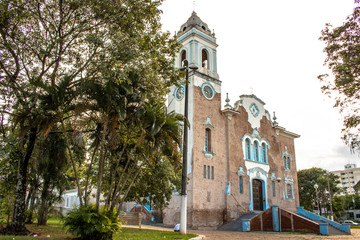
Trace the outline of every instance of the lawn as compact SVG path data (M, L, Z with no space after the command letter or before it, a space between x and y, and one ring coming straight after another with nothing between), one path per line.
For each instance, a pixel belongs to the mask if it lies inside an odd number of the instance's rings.
M114 240L121 240L125 239L140 240L144 239L148 240L163 239L188 239L198 236L194 234L180 235L180 233L179 233L168 231L146 230L148 229L127 228L122 228L121 231L114 236Z
M30 240L39 239L64 240L75 239L77 238L68 233L63 229L62 225L58 219L48 219L48 226L39 226L35 224L26 225L28 229L33 233L38 233L42 234L35 238L32 236L6 236L0 235L0 240ZM152 230L133 228L122 228L119 232L114 235L114 240L122 240L126 239L137 240L150 239L148 240L159 239L188 239L198 236L194 234L180 235L180 233L176 233L171 231L162 231Z

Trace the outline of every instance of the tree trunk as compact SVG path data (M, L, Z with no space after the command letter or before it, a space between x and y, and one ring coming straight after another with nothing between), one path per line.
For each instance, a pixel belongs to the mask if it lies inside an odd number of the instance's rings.
M136 165L137 164L134 164L128 173L124 181L122 183L122 176L119 180L116 188L113 195L110 206L109 217L111 212L112 213L118 202L118 200L130 176ZM121 186L121 188L119 187ZM120 191L119 189L120 188Z
M139 166L139 168L136 173L127 189L127 190L121 199L120 203L119 201L119 206L121 206L124 202L134 182L138 175L141 170L142 165L143 163ZM118 208L116 216L118 217L120 213L121 208L119 207L119 209ZM119 194L118 197L120 196Z
M115 182L115 178L118 170L121 159L126 147L127 147L127 142L126 142L121 152L115 167L113 170L113 171L112 175L108 192L108 195L105 204L105 206L106 210L109 204L110 206L111 192L113 191L113 195L114 197L119 187L118 185L114 190L113 189L114 187ZM128 158L128 159L120 177L119 182L121 182L125 172L127 169L130 162L130 158Z
M62 118L60 118L60 120L62 127L63 132L66 145L69 152L69 154L72 165L74 172L77 187L78 193L78 195L80 206L81 209L83 206L83 201L82 194L79 177L78 176L76 164L74 159L73 156L69 141L67 136L64 123Z
M26 222L26 224L30 224L34 222L32 220L33 218L33 213L35 209L35 202L36 194L36 190L35 190L31 197L30 201L29 214L27 217Z
M25 235L29 233L25 226L25 206L26 190L27 172L28 164L34 148L36 137L37 128L30 128L30 134L26 150L24 155L22 155L19 161L19 165L17 177L17 182L15 196L14 212L12 222L10 226L13 232L18 235Z
M98 148L99 144L96 144L96 145L93 152L89 167L88 168L85 184L84 195L84 205L86 206L88 203L88 187L90 175L91 171L95 156L95 154Z
M26 211L29 207L29 204L32 197L34 191L34 187L32 186L31 186L27 196L26 198L25 205L25 209Z
M100 197L102 185L102 181L104 165L105 151L105 143L106 139L107 127L108 122L107 119L104 121L103 132L101 142L100 153L99 166L98 179L97 183L96 202L96 208L97 212L99 212L100 204Z
M47 209L47 204L49 185L49 179L47 179L44 181L43 188L41 195L41 202L38 215L38 225L46 225L47 221L46 217Z

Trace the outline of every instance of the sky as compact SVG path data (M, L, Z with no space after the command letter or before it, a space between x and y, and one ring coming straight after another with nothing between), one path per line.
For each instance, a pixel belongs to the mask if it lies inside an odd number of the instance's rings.
M161 7L162 11L161 22L163 26L163 31L174 33L179 30L181 25L186 22L194 9L198 16L215 32L218 46L217 51L217 71L222 82L222 101L224 106L227 92L233 105L242 94L254 94L266 103L265 108L272 114L275 110L278 124L287 130L302 135L295 142L296 159L298 170L314 167L320 167L331 171L344 169L344 165L348 163L355 163L360 168L360 157L356 154L351 154L349 148L341 141L342 118L337 109L333 109L334 101L321 92L321 84L316 76L326 73L330 73L324 62L326 55L323 51L325 44L318 39L327 22L335 26L340 26L352 12L354 6L354 0L260 0L253 1L247 0L196 0L194 5L194 0L166 0Z

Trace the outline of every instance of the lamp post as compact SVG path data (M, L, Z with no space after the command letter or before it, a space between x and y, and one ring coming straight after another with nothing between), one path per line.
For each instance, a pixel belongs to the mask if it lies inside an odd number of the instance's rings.
M332 202L332 196L330 188L329 176L329 172L327 170L327 179L328 187L329 197L330 203L328 204L330 204L331 220L334 221L333 213Z
M276 179L278 183L279 193L279 205L280 207L281 195L281 191L280 186L281 178L279 177Z
M279 177L275 180L277 180L279 188L279 232L281 232L281 210L280 206L281 196L281 191L280 186L281 178Z
M186 193L187 181L187 151L188 129L187 123L188 113L188 87L189 69L194 70L198 69L198 67L194 66L185 66L180 68L181 71L185 71L186 73L185 94L185 103L184 114L186 119L184 122L184 131L183 152L183 162L182 177L181 198L180 220L180 233L183 235L187 234L186 233L187 219L187 197Z
M314 187L316 191L316 200L318 209L319 215L321 215L320 212L319 204L318 195L318 190L317 192L318 188L318 185L316 184L314 184Z

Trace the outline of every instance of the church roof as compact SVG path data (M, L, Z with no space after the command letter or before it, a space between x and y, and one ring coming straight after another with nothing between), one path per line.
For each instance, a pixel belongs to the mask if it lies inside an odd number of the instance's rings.
M206 23L201 20L200 17L198 17L195 11L193 11L191 16L188 19L183 25L181 25L178 35L181 35L189 30L193 28L195 28L205 33L210 36L214 37L213 33L212 35L211 32L211 31Z

